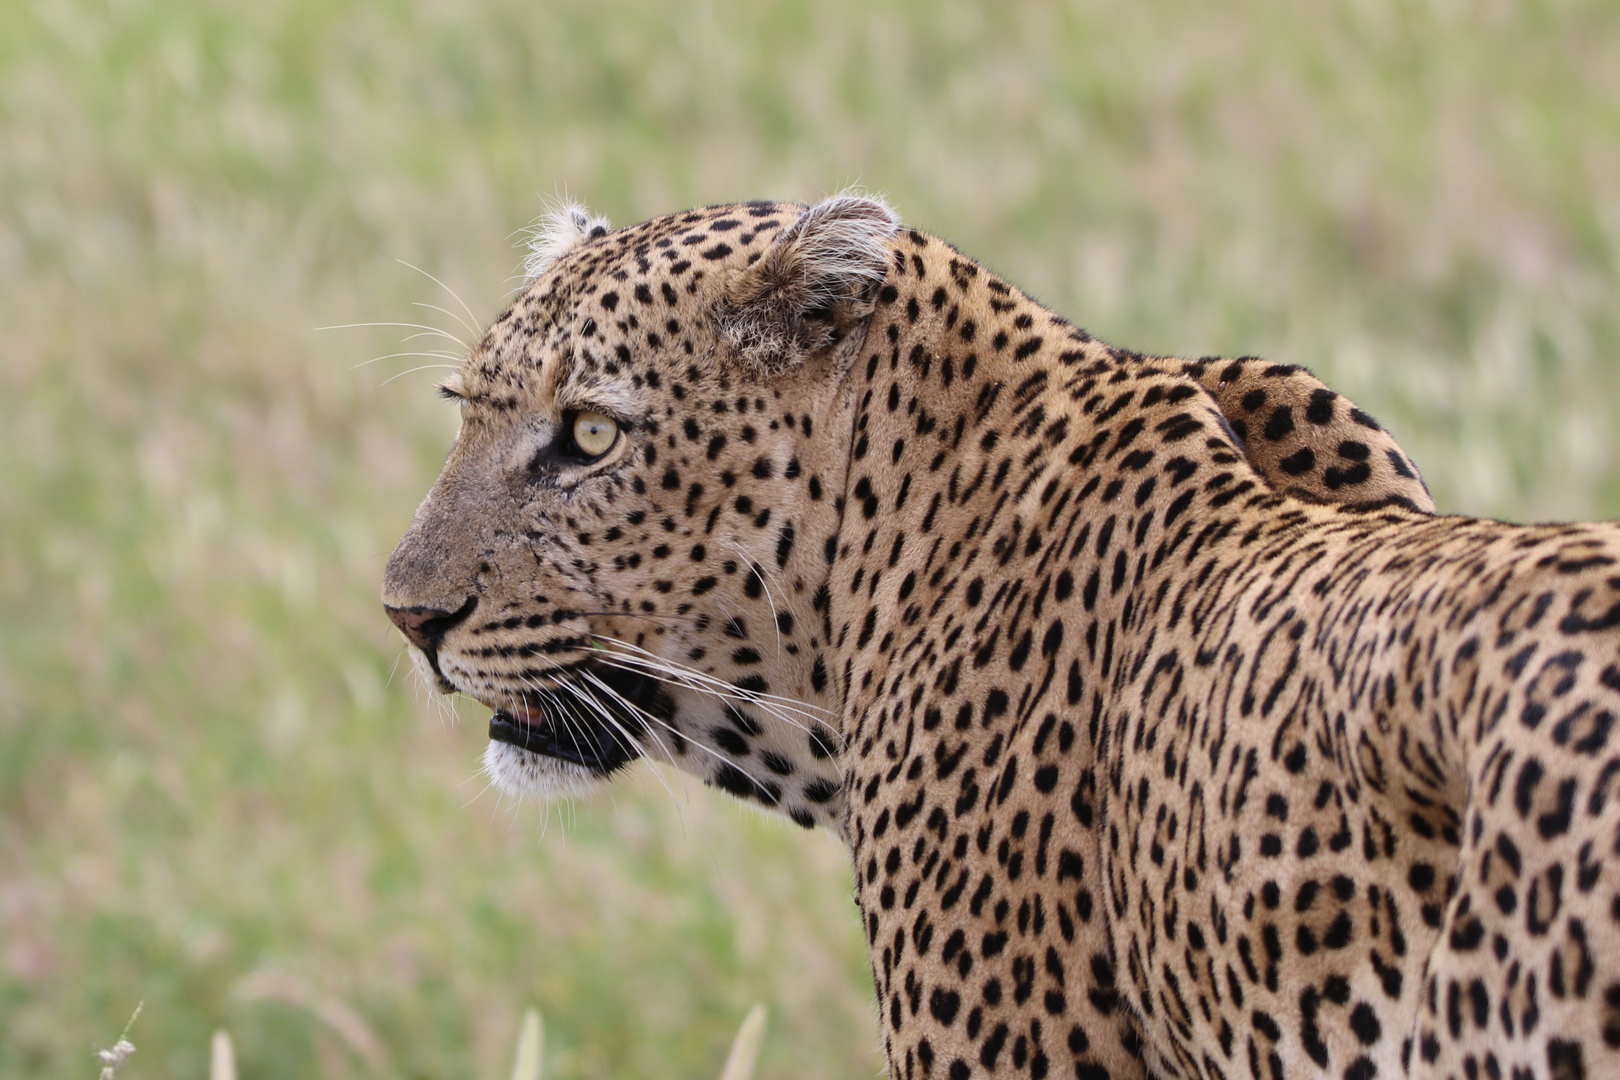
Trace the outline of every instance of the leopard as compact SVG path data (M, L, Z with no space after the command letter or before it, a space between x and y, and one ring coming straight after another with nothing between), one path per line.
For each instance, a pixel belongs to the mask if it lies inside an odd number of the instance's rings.
M1098 340L943 240L906 226L884 201L850 192L810 205L766 201L703 207L620 229L571 205L537 230L524 288L439 389L462 410L453 450L386 566L381 597L426 682L491 709L484 768L505 792L551 799L594 791L638 758L664 763L847 843L889 1072L895 1078L1436 1078L1522 1080L1620 1075L1620 524L1521 525L1439 513L1412 460L1374 419L1302 368L1247 358L1186 360L1141 354Z

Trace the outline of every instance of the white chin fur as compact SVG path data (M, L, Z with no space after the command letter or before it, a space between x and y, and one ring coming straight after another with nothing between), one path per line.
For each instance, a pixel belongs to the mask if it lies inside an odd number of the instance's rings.
M505 743L491 740L487 745L482 758L483 771L500 790L513 796L548 801L580 797L590 793L601 782L597 776L584 767L536 753Z

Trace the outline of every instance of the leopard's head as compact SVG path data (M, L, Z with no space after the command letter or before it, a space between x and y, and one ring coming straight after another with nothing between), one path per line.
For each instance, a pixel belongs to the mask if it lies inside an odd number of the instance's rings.
M838 681L825 622L830 547L839 529L853 433L845 375L859 356L898 221L881 202L843 195L812 207L757 202L685 212L616 231L573 206L551 215L537 236L528 285L440 389L461 407L462 423L449 458L388 563L382 598L425 680L439 692L468 694L493 710L485 766L496 783L510 792L548 796L582 791L639 756L672 763L728 791L782 810L801 824L835 823L840 805Z

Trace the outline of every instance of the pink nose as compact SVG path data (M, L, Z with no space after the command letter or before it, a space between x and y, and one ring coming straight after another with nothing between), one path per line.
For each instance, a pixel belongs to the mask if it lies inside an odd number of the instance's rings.
M434 653L448 631L466 619L476 607L477 597L470 597L456 611L421 606L401 607L386 606L387 614L411 642L424 652L430 654Z

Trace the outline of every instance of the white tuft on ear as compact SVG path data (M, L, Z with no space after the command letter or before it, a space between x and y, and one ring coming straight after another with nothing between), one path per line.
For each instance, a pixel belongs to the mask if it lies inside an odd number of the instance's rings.
M888 244L899 228L899 218L885 203L873 198L847 193L818 202L780 234L764 255L738 277L719 313L720 329L741 355L768 370L780 371L800 357L839 339L847 325L865 317L872 310L871 295L888 274Z
M523 261L521 273L526 282L533 282L549 265L583 240L603 235L611 231L611 225L606 217L594 216L581 204L569 199L550 207L526 233L529 253Z

